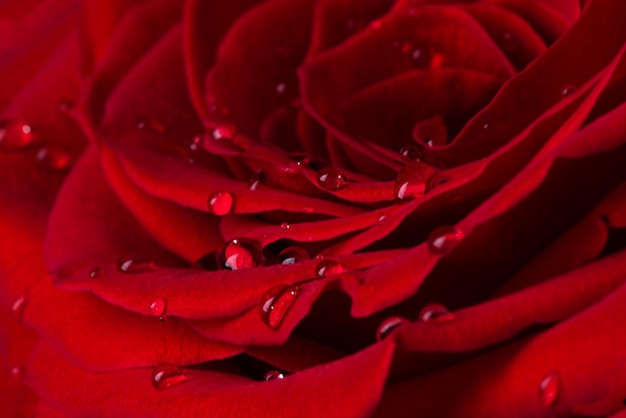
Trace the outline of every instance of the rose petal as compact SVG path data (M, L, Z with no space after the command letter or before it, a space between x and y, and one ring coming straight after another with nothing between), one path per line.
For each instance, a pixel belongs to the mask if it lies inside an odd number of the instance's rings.
M49 345L41 344L33 355L29 370L30 382L44 398L59 406L62 411L71 415L79 414L98 415L106 414L143 416L158 414L165 409L178 415L193 414L208 414L222 416L260 416L293 415L314 417L320 415L341 417L348 416L366 416L371 413L381 396L393 348L391 344L381 344L353 356L290 376L277 382L255 382L248 378L211 370L197 371L185 370L189 375L189 380L167 390L156 392L150 383L150 370L142 369L93 374L78 368L64 359ZM74 386L79 380L91 389L87 394L67 389ZM337 382L349 381L354 383L338 392ZM336 406L331 410L327 409L330 404Z
M452 417L515 417L538 416L546 413L540 388L541 383L550 373L555 373L558 379L555 400L549 403L550 410L557 415L568 415L580 410L594 416L611 414L623 407L622 401L626 383L622 377L626 366L626 359L623 353L626 342L619 330L620 325L625 319L623 306L626 288L622 285L617 291L569 320L565 321L534 337L489 352L474 359L449 368L443 371L397 384L388 389L379 408L379 416L412 416L403 407L409 399L417 403L425 416L445 415Z

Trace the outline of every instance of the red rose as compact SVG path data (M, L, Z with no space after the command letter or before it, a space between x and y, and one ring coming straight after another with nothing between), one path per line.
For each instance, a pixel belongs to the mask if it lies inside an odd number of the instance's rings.
M149 0L29 1L0 3L0 106L0 204L1 385L7 416L233 416L526 417L619 415L626 397L626 233L626 3L622 0L486 0L482 1L358 0Z

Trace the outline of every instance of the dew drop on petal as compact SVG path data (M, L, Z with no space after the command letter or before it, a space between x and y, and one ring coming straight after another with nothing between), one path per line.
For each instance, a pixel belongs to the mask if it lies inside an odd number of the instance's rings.
M242 239L234 239L226 243L222 249L217 253L217 263L219 269L234 270L241 270L260 266L264 264L264 258L259 245L257 242L251 240L240 238Z
M287 84L283 82L281 82L276 85L276 93L280 95L284 95L287 90Z
M302 248L296 246L292 246L285 249L279 253L278 259L278 263L283 265L287 265L296 264L309 259L310 257L307 251Z
M321 169L318 173L318 184L325 189L331 191L335 191L341 189L345 184L345 179L342 173L337 169L333 167L326 167Z
M561 90L561 94L562 98L565 98L569 96L575 92L577 88L575 86L571 85L565 85Z
M18 366L15 366L10 369L11 378L17 381L21 380L23 376L23 370L22 368Z
M276 370L272 370L272 371L267 372L264 377L264 381L280 380L284 378L284 374Z
M324 278L343 273L344 271L343 267L338 261L331 259L324 259L318 263L316 267L315 272L317 278Z
M217 216L222 216L227 214L231 212L233 205L233 198L231 194L226 192L217 192L208 197L208 208L211 213Z
M186 380L186 377L181 368L176 365L169 363L162 363L153 368L152 375L152 384L156 390L164 390L174 386Z
M448 310L448 308L441 304L436 303L432 303L425 306L420 312L419 317L422 321L427 322L447 322L453 320L455 317L453 313Z
M463 231L457 228L446 226L435 229L430 235L427 240L428 250L435 255L440 255L448 253L459 241L463 239L464 235Z
M166 310L166 303L165 299L161 298L156 298L149 303L148 307L148 311L150 316L162 318L164 319L164 315Z
M277 329L281 324L297 298L300 292L297 286L289 285L279 285L272 288L263 295L260 302L260 313L263 320L270 328Z
M26 299L23 295L15 300L11 306L11 310L13 315L18 319L21 319L23 315L26 305Z
M152 134L161 135L165 134L167 130L165 124L157 119L149 117L140 117L137 121L137 128L140 130L152 133Z
M556 372L551 372L540 382L539 387L539 394L541 402L544 407L549 407L553 405L556 401L560 388L560 378Z
M249 181L249 190L254 191L256 191L260 185L268 183L267 182L267 175L263 169L258 169L252 176Z
M69 167L72 161L69 153L65 150L61 148L53 146L44 146L37 151L36 158L37 162L45 169L53 171L62 171Z
M23 122L12 120L0 120L0 151L8 152L20 150L29 146L33 142L34 138L31 126Z
M426 193L430 192L439 187L447 183L453 179L449 176L445 174L435 174L427 181L425 191Z
M237 134L236 128L230 124L224 124L214 128L211 133L212 137L217 140L230 140L234 138Z
M376 334L376 340L381 341L387 337L395 330L401 326L408 323L409 321L403 317L397 316L392 317L388 318L381 323L378 328Z
M105 271L101 268L99 267L95 267L97 268L93 268L89 273L89 277L92 279L97 279L102 277L105 275Z
M415 161L419 160L420 156L420 152L419 152L418 148L412 145L409 145L402 147L399 151L404 160L409 161Z
M155 270L156 267L153 261L134 258L133 257L123 256L118 260L117 267L120 272L130 274L137 274Z
M282 222L280 225L280 229L284 231L286 231L290 229L291 227L291 225L287 222Z

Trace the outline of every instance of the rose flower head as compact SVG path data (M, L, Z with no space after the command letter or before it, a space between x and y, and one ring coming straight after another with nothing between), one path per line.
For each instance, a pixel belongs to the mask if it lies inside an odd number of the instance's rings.
M371 417L472 418L624 417L626 382L626 1L620 0L27 0L0 2L0 377L4 417Z

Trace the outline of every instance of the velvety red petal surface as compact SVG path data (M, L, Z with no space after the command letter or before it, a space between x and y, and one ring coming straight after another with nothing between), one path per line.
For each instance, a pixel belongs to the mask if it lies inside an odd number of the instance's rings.
M474 1L416 0L55 1L14 3L0 0L0 236L0 391L12 400L5 412L14 416L293 416L554 417L620 416L626 391L626 360L623 333L626 266L626 103L625 5L621 0L494 0Z

